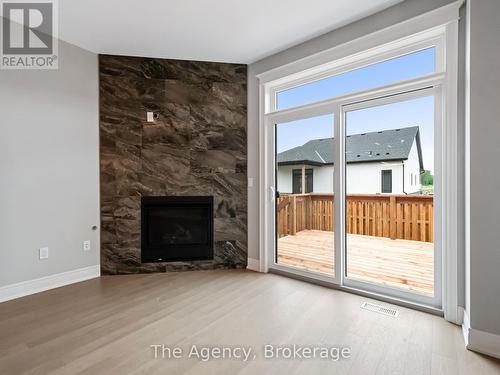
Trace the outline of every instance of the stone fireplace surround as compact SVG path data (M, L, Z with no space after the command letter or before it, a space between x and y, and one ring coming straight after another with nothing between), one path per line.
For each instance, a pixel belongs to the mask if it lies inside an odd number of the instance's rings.
M222 268L244 268L247 261L247 154L246 150L247 70L245 65L102 55L99 59L100 71L100 146L101 190L101 266L103 274L120 274ZM141 196L170 196L214 196L214 259L184 262L141 263ZM152 123L146 121L146 111L159 112L159 119Z

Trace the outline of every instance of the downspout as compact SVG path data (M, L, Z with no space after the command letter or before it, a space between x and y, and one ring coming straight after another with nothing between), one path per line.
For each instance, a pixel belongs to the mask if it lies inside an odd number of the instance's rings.
M409 194L405 191L405 169L404 160L402 161L403 171L403 189L402 189L404 194L407 195Z

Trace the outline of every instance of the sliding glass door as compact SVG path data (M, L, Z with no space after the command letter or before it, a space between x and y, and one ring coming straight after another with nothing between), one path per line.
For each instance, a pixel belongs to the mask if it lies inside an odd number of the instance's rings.
M344 130L344 149L343 166L344 172L344 244L345 285L425 303L432 304L439 297L440 263L440 252L436 251L435 240L435 186L439 186L440 176L435 164L436 100L431 89L418 92L343 106Z
M261 243L266 255L264 268L311 278L343 288L349 288L435 307L442 308L442 280L454 282L442 271L443 250L453 261L455 244L451 233L457 228L452 198L456 195L456 163L452 160L456 146L456 138L454 102L446 100L454 94L446 76L450 61L442 37L430 36L412 45L405 45L369 58L350 56L351 62L339 60L329 65L270 80L261 85L262 132L260 141L263 172L261 176Z
M279 265L308 273L325 275L334 277L334 194L334 117L332 113L327 115L304 118L299 120L275 124L275 184L276 252L274 261Z
M342 287L354 288L422 304L439 306L441 302L440 196L441 160L439 148L442 113L438 88L424 87L387 95L372 93L362 100L335 101L321 109L299 111L277 116L270 129L269 137L273 159L271 198L273 202L273 252L270 259L270 268L331 282Z

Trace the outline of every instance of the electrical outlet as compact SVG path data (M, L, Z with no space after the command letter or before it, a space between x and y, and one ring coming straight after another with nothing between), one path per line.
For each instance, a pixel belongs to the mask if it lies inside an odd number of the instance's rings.
M47 247L42 247L44 248L39 248L39 260L46 259L49 257L49 248Z
M86 251L90 251L91 249L91 242L90 240L87 240L83 241L83 250Z

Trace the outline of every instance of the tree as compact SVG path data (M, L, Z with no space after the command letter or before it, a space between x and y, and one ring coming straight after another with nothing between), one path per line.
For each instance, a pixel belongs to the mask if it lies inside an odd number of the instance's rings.
M420 178L422 186L423 185L433 185L433 176L430 172L429 170L424 170L424 172L422 172Z

